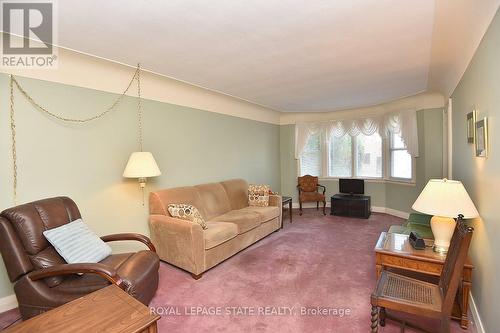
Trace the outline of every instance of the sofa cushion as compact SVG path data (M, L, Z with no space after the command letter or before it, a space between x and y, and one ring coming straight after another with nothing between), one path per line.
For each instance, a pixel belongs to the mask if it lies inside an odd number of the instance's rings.
M254 206L250 206L243 209L247 211L254 212L260 215L261 219L261 222L266 222L279 216L280 212L280 208L275 206L262 207Z
M106 279L96 274L86 273L81 275L75 274L65 276L63 282L54 289L58 292L72 294L87 294L98 290L110 284ZM112 254L100 262L101 263L116 270L134 254L131 253Z
M248 206L248 184L245 180L241 179L235 179L231 180L221 182L221 183L225 190L228 196L232 211L233 210L241 209Z
M221 215L230 211L231 209L228 196L222 184L218 183L209 183L195 186L201 198L205 211L206 215L204 216L206 220L210 220L217 216Z
M211 221L207 222L208 228L203 232L205 243L205 249L207 250L217 246L237 236L238 234L238 229L237 225L233 223L223 222L216 222Z
M256 212L245 209L239 210L234 210L222 215L215 218L211 221L224 222L230 222L236 224L238 227L238 233L241 234L259 226L263 222L262 218L263 217Z

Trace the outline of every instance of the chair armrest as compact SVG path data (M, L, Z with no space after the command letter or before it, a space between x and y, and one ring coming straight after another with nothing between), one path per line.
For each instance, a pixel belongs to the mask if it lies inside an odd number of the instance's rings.
M133 240L138 241L146 245L152 252L156 252L155 246L153 244L150 239L146 236L141 234L135 233L121 233L119 234L114 234L103 236L101 238L104 242L121 241Z
M317 187L319 187L323 189L323 195L324 195L326 191L326 187L322 185L318 184Z
M302 191L302 189L300 185L297 185L296 187L298 190L300 196L300 192Z
M103 264L97 263L74 263L72 264L67 264L57 265L53 266L30 272L28 276L31 280L36 281L44 278L56 276L75 274L82 273L87 273L96 274L102 277L121 288L124 289L125 287L124 283L120 276L117 274L116 270L110 267Z

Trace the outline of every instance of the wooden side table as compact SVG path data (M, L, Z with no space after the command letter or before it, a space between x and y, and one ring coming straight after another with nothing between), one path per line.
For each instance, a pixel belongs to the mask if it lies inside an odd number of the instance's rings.
M112 332L157 333L157 321L161 316L151 313L147 307L125 292L115 285L111 285L37 316L16 325L4 331L6 333L29 333L33 332L42 333L51 333L70 332L74 333L83 332L87 333L92 332Z
M292 223L292 197L287 196L283 196L282 199L282 214L283 212L283 206L284 208L287 204L288 206L289 213L290 223ZM283 228L283 224L282 222L281 228Z
M382 232L378 240L375 248L376 260L376 269L377 279L380 275L382 270L388 267L393 268L412 271L427 274L432 276L439 277L443 268L446 256L435 252L429 247L423 250L417 250L412 247L408 240L408 235ZM460 321L460 326L464 329L468 329L468 309L469 295L472 284L472 271L474 267L468 257L462 272L462 281L459 287L452 314L453 319Z

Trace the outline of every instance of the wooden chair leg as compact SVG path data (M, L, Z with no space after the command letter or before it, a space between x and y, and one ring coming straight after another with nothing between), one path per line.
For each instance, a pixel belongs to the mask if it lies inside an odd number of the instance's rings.
M303 202L299 201L299 215L302 216L302 203Z
M378 307L376 306L372 306L371 313L371 333L378 333Z
M379 323L381 327L385 327L386 323L386 309L383 307L381 307L379 311Z
M317 202L317 210L319 210L319 202Z
M326 217L326 201L324 201L323 204L323 213Z

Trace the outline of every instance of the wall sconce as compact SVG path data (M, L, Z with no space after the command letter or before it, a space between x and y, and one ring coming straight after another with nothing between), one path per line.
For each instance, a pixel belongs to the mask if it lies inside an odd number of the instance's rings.
M127 164L123 173L123 177L128 178L137 178L139 182L140 188L142 189L144 194L144 189L146 184L147 178L151 177L155 177L161 175L161 172L151 152L133 152L130 156ZM144 195L143 196L143 206L144 204Z
M143 137L142 114L141 87L141 83L140 79L141 69L140 64L138 64L134 77L137 81L138 103L137 107L138 115L138 123L139 143L140 151L134 152L130 155L128 162L123 173L123 177L128 178L137 178L142 192L142 201L144 207L144 191L146 184L147 178L152 177L160 176L161 172L151 152L143 152Z

